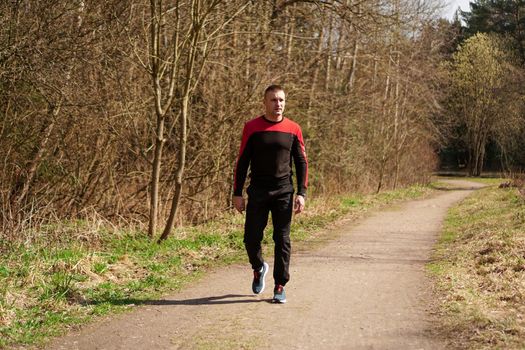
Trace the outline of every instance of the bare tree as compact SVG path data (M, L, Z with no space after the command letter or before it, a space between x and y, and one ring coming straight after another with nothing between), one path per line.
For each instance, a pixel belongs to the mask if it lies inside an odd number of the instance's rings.
M287 113L303 126L312 172L312 195L351 190L367 191L395 187L424 178L432 168L433 132L430 121L438 92L435 85L441 53L430 44L439 40L426 37L425 26L432 26L427 2L378 0L366 2L349 0L339 1L157 0L129 2L125 0L0 2L0 19L7 24L0 29L0 194L3 217L13 216L12 200L31 205L39 217L77 218L95 211L107 219L144 229L152 237L162 225L161 240L169 236L173 226L203 221L222 214L231 204L231 182L242 123L261 112L260 97L265 85L284 82L290 97ZM32 213L22 204L19 219Z

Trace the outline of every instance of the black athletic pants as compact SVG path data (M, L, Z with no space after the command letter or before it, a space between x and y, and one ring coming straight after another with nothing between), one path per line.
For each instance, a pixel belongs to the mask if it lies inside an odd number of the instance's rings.
M293 206L293 188L285 187L272 190L251 186L247 188L248 198L248 202L246 212L246 216L244 237L244 241L248 256L253 269L258 270L262 267L264 260L262 256L261 243L263 236L263 232L267 224L269 214L271 211L273 226L273 239L275 243L273 277L276 284L285 285L289 280L289 266L291 250L290 233L290 229Z

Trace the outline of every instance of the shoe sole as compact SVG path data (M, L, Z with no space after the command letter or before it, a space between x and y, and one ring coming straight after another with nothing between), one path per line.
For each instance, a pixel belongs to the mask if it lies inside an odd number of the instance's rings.
M275 299L276 298L272 299L272 303L280 304L284 304L286 303L286 299L283 300Z
M258 292L256 292L252 290L254 293L255 294L260 294L264 291L265 287L265 278L267 273L269 269L269 265L265 262L263 264L263 272L261 276L262 282L262 287L260 291Z

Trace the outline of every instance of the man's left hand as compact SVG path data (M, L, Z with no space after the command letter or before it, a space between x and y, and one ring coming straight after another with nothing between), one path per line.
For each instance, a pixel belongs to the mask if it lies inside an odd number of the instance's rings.
M297 214L301 213L304 210L305 206L305 198L301 195L297 195L294 202L294 212Z

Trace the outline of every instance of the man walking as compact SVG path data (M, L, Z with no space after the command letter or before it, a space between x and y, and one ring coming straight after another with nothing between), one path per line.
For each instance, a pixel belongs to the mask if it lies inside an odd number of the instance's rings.
M307 161L301 127L283 116L285 105L285 92L280 85L271 85L264 91L264 104L265 114L246 123L243 130L242 139L234 177L234 206L241 214L245 209L245 202L242 193L248 169L250 167L250 184L247 189L248 199L245 224L244 243L254 274L252 289L255 294L261 294L265 287L265 276L270 268L262 256L261 242L263 238L263 232L267 224L269 214L271 211L273 226L273 239L275 243L273 276L275 283L273 302L285 303L286 299L284 287L289 280L289 268L291 248L290 237L290 228L292 211L298 214L304 210L307 184ZM294 191L292 177L292 160L295 165L297 184L297 194L294 201Z

